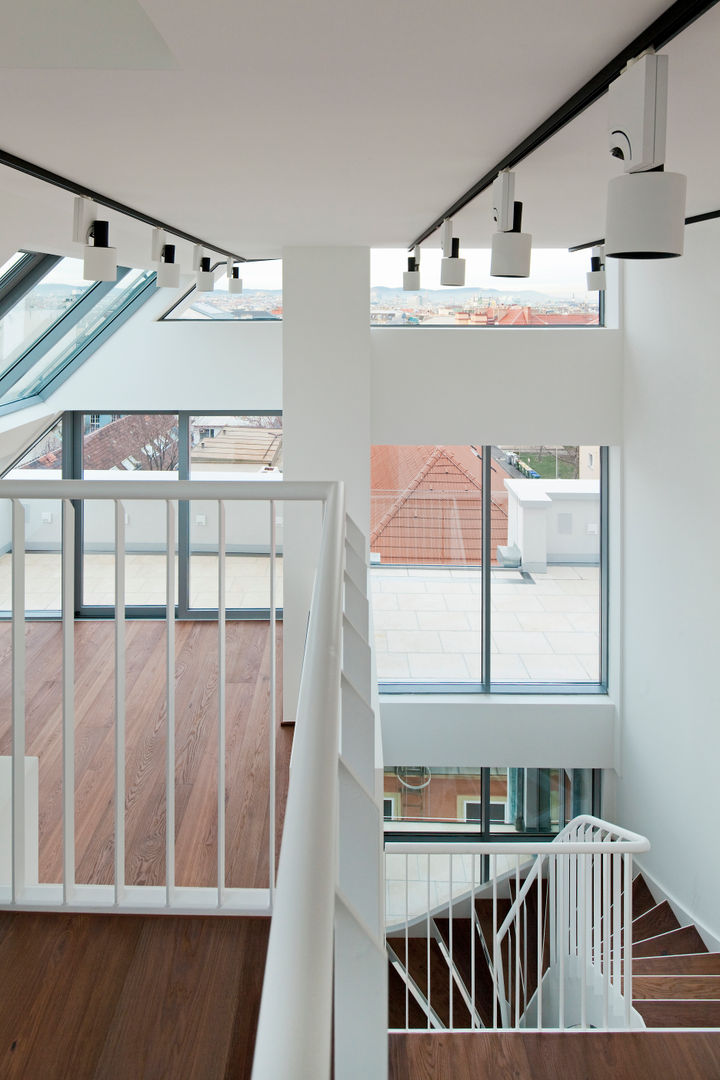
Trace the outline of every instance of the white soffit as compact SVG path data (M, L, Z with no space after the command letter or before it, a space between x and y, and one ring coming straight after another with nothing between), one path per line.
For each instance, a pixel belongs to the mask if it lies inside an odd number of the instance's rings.
M6 102L1 147L217 244L252 257L277 257L284 245L358 244L385 247L404 246L667 7L665 0L623 0L497 4L467 0L420 0L411 7L379 0L315 0L302 4L279 0L251 6L220 0L145 0L143 8L177 65L152 71L143 37L126 70L74 70L60 47L55 55L62 70L0 70L0 93ZM518 168L517 195L525 204L524 224L538 246L563 246L595 239L603 233L607 179L620 171L607 152L604 97ZM720 68L713 53L720 36L720 5L671 43L668 168L688 173L688 212L716 209L720 143L708 137L707 121L720 107ZM487 247L490 240L489 196L481 197L456 219L463 245ZM26 26L29 42L44 41L37 12L50 6L33 0ZM129 249L146 261L143 227L127 226ZM69 222L64 208L52 234L55 251L67 246ZM62 0L69 29L80 20L80 0ZM38 228L23 216L13 227L28 234ZM106 19L117 3L106 0L96 8ZM0 197L11 182L0 168ZM136 6L124 0L118 6L126 13Z

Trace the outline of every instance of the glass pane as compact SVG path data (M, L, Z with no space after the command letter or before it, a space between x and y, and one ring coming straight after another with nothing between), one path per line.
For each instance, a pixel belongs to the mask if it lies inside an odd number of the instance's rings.
M490 831L494 833L557 833L563 827L562 810L561 770L556 769L492 768L490 772L491 802L491 818Z
M386 827L406 831L402 824L416 828L421 824L424 831L473 831L482 827L482 769L409 766L384 769L384 815Z
M112 318L141 291L154 272L141 270L131 270L114 285L91 309L88 313L65 334L60 341L44 354L40 361L5 394L0 403L8 403L30 397L38 393L74 359L77 354L104 326Z
M25 594L27 611L59 611L61 607L61 540L62 530L61 503L57 500L24 500L26 516L25 543ZM62 479L62 421L60 420L28 449L18 463L4 475L6 479ZM9 612L11 607L12 518L11 502L3 501L0 506L0 611Z
M265 481L282 479L282 417L274 414L258 415L190 416L190 478L204 480L236 479ZM227 608L264 609L270 606L270 525L268 504L264 502L229 502L225 503L226 566L226 604ZM190 505L190 606L194 608L216 608L218 600L218 511L216 502L195 500ZM282 607L282 505L277 505L276 541L278 557L276 564L276 605Z
M84 415L83 460L83 479L114 480L121 486L124 480L144 480L148 482L177 479L179 458L177 414L95 414ZM125 504L126 584L126 602L130 605L166 605L166 503L156 500L127 500ZM84 605L114 605L115 543L114 504L109 501L87 500L84 509Z
M492 449L506 476L501 489L493 490L494 551L491 584L491 618L492 634L491 677L493 682L597 682L599 678L600 636L600 447L581 446L517 446Z
M371 574L378 678L387 681L469 682L481 679L482 448L471 446L373 446L371 460Z
M83 263L80 259L65 258L58 264L14 306L0 321L0 372L6 373L24 353L63 315L92 287L93 283L84 281L82 275Z
M564 249L533 249L530 277L511 282L507 279L490 277L490 249L463 249L462 255L466 260L466 287L440 287L440 268L441 252L437 249L423 248L421 260L421 290L412 292L402 290L402 276L407 264L407 251L399 249L373 249L371 253L371 321L372 325L417 326L431 325L487 327L520 326L591 326L599 324L599 293L586 291L586 273L590 268L588 251L571 253Z
M198 293L195 288L174 308L163 317L169 320L212 320L277 321L282 320L282 262L277 259L263 262L244 264L240 266L240 275L243 282L243 293L233 295L227 291L227 279L224 273L216 281L214 290L209 293Z

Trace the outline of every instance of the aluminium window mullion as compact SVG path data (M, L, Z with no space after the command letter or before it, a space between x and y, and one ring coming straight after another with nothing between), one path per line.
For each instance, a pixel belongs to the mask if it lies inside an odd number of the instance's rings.
M99 282L94 284L36 340L0 378L0 397L3 396L41 360L64 336L102 300L113 287L114 282ZM128 273L128 268L120 267L118 271L118 281Z
M482 608L481 621L482 629L481 638L482 658L481 667L482 689L483 693L489 693L491 688L491 485L492 481L491 466L491 446L484 445L482 451L482 493L481 512L482 516L481 537L482 550L481 561L481 592Z

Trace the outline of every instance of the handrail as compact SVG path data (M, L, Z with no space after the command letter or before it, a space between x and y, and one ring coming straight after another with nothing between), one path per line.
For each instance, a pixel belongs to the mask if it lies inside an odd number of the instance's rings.
M322 538L299 695L292 767L252 1073L253 1080L300 1077L322 1080L330 1076L334 911L337 870L337 771L340 705L342 586L344 534L344 490L342 484L317 485L327 490Z

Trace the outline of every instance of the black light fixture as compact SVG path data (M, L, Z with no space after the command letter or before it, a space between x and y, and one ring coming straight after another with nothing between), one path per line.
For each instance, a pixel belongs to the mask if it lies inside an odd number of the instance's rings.
M414 248L413 255L408 257L408 264L407 269L403 274L403 291L418 291L420 288L420 249L419 245Z
M105 220L93 220L90 224L87 234L87 242L84 249L83 272L83 279L93 281L115 281L117 277L117 250L109 246L109 223Z
M591 257L591 270L586 274L587 288L588 291L604 291L606 288L606 278L604 258L604 250L603 246L596 246L592 248Z
M610 181L608 188L605 248L607 257L629 259L660 259L681 256L684 246L686 176L664 171L668 75L668 57L649 52L631 62L609 89L609 124L610 154L624 162L624 173Z
M236 295L242 294L243 288L243 283L240 277L239 267L235 266L232 259L227 259L227 265L228 293Z
M531 234L522 232L522 215L523 203L514 200L515 180L514 173L507 171L501 171L493 184L493 216L497 229L492 238L490 275L497 277L528 277L530 273L532 242Z
M178 288L180 283L180 264L175 261L175 257L176 249L174 244L164 244L161 250L160 257L156 273L156 287Z
M197 292L212 292L214 289L214 274L211 268L211 261L209 256L201 255L197 271L196 282Z
M453 227L451 219L446 219L443 228L443 257L441 263L441 286L463 286L465 282L465 272L466 260L459 257L459 238L453 236Z

